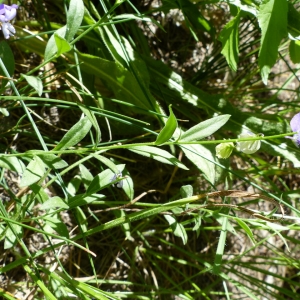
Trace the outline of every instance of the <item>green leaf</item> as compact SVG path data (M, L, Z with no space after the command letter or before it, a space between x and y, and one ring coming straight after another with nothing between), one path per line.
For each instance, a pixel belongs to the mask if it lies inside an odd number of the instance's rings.
M125 167L122 173L123 176L127 176L122 180L122 188L123 190L130 200L130 201L133 200L134 196L134 186L132 178L131 179L130 174L126 168Z
M34 156L26 168L26 169L22 177L20 184L21 187L29 186L34 183L35 183L41 179L45 174L45 167L46 167L44 163L38 156Z
M182 198L187 198L193 196L193 187L190 185L184 185L186 186L182 186L180 189L180 194Z
M186 231L182 224L178 223L175 217L170 215L164 215L165 218L168 222L175 236L177 236L181 238L184 245L186 244L188 239Z
M177 120L172 110L171 105L169 107L170 115L166 123L164 128L161 131L157 137L156 142L155 140L155 145L160 145L168 141L173 135L178 125L177 122Z
M233 71L236 71L239 58L239 44L238 46L239 40L239 33L238 29L240 20L240 13L237 13L239 14L225 25L220 34L219 39L222 43L222 52L221 52L225 57L228 64Z
M86 188L87 188L89 184L90 184L94 177L90 172L84 165L81 164L79 165L80 175L82 179L82 181Z
M55 197L50 198L41 205L39 209L42 210L53 209L60 208L69 209L69 207L63 199L57 196L53 196Z
M229 119L232 116L228 115L222 115L204 121L194 126L182 134L181 138L179 139L182 141L196 141L204 138L211 135L224 125Z
M105 170L96 176L94 178L87 189L86 195L91 195L111 185L113 181L113 179L114 175L116 174L109 169L107 169ZM118 173L122 173L123 170L125 166L124 164L120 164L122 165L118 165Z
M55 216L43 216L43 220L45 221L45 224L43 228L46 232L53 233L51 232L55 231L60 235L64 237L69 238L69 232L66 225L59 217L58 215L53 215Z
M42 95L43 91L43 85L42 81L39 77L26 75L22 74L21 74L25 79L30 86L33 87L40 97Z
M68 163L56 155L49 153L45 153L47 154L39 155L38 155L40 158L49 168L58 169L64 168L68 166Z
M86 194L80 194L68 199L68 204L70 208L74 208L75 207L89 204L95 201L99 201L102 199L106 198L107 197L101 194L94 194L91 196L86 196Z
M57 52L58 50L55 38L55 34L60 37L64 38L66 33L67 27L66 25L59 29L52 35L48 41L47 45L46 46L44 57L46 61L53 57Z
M222 220L222 228L219 239L213 268L212 270L213 274L218 275L220 274L221 270L222 259L224 252L226 241L227 232L228 224L228 219L227 217L223 217Z
M57 49L57 54L55 55L59 56L64 53L69 52L72 48L72 46L67 42L68 41L56 33L54 33L54 37Z
M85 117L77 122L75 125L70 128L70 129L64 136L58 144L53 150L53 151L62 150L71 147L75 145L83 139L89 131L92 125L92 124L87 117Z
M245 232L251 241L253 245L256 245L256 241L252 232L250 228L245 222L238 218L236 218L236 220L239 225Z
M102 163L106 165L113 173L118 174L119 172L118 167L109 159L103 156L96 154L92 155Z
M195 145L184 145L180 146L183 151L188 159L203 173L205 177L210 183L214 184L215 182L216 175L215 164L213 163L215 159L210 150L202 145L199 144Z
M14 55L10 47L6 41L1 41L0 44L0 57L2 60L7 70L11 77L13 76L15 69L15 62ZM0 87L3 88L5 87L8 81L8 79L5 79L6 77L6 75L2 69L1 67L0 70L0 75L5 77L1 80L1 84Z
M300 63L300 41L296 40L291 40L290 43L289 47L289 51L290 57L291 59L294 64Z
M263 0L263 1L259 8L258 19L259 25L262 31L261 44L258 61L261 72L261 76L264 84L267 84L269 74L271 69L277 60L278 52L279 45L281 41L287 34L287 23L288 1L284 0Z
M8 249L13 247L18 242L17 237L21 237L23 230L22 231L22 226L20 226L16 224L10 224L10 225L7 229L6 233L5 234L4 249Z
M144 156L149 157L158 161L163 162L161 163L171 164L183 169L188 170L188 168L183 164L175 157L168 152L164 150L155 147L149 146L137 146L135 147L129 148L127 149L131 151Z
M21 160L16 157L1 157L0 155L0 167L3 168L11 170L16 172L20 174L22 174L25 170L25 166L23 162Z
M200 234L200 230L202 221L202 216L199 214L198 216L194 218L194 222L195 224L192 230L195 231L196 231L196 232L198 238Z
M65 36L66 40L69 42L72 40L81 24L83 19L84 13L84 5L82 0L71 0L70 3L69 9L67 13L67 28Z
M135 105L140 108L147 109L152 109L156 106L154 97L148 98L141 88L137 80L134 75L120 64L115 62L109 61L99 57L91 55L86 54L82 54L77 52L81 66L82 70L88 73L92 73L96 76L104 80L113 92L118 99L127 101ZM150 99L152 102L148 103Z

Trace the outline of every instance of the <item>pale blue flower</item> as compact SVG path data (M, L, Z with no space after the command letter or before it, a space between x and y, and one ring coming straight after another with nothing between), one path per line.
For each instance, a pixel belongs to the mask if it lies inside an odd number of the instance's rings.
M11 25L10 21L15 18L16 14L16 10L18 9L18 5L12 4L14 5L8 6L10 5L1 4L0 7L0 28L3 32L5 39L8 39L9 37L14 35L16 31L12 24Z
M298 132L292 138L292 139L297 146L300 147L300 113L298 113L291 119L290 124L291 128L293 132Z

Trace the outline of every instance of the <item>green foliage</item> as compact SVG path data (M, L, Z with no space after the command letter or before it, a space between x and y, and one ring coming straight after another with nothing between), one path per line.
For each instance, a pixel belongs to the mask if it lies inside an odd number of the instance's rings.
M3 245L3 254L0 260L0 272L13 287L0 287L1 298L16 299L8 291L21 291L23 297L30 292L35 299L125 299L214 299L227 297L284 299L300 293L296 275L299 271L299 219L300 215L298 181L300 161L300 150L285 136L293 136L289 124L290 117L299 110L298 87L299 60L300 13L296 4L283 0L247 1L229 1L227 12L222 1L162 1L161 6L144 5L145 1L110 1L71 0L67 1L50 1L30 7L24 5L17 19L15 37L0 43L1 100L0 185L3 198L0 202L0 240ZM230 150L221 161L216 155L215 146L230 143ZM238 143L262 145L253 151L243 152L236 149ZM290 269L291 273L279 273L271 268L275 261L278 267ZM287 65L285 73L275 65L278 60ZM250 139L239 134L245 131L252 131ZM258 279L269 276L273 283Z

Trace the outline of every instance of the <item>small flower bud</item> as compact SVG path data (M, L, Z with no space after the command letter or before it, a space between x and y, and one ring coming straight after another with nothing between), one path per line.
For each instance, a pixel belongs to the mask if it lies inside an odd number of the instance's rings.
M231 142L227 143L222 143L216 146L216 156L219 158L223 159L227 159L231 154L234 148L234 144Z
M237 149L242 152L246 154L252 154L259 150L259 149L261 145L261 141L259 140L255 140L251 141L241 141L237 142ZM238 138L242 138L255 137L263 136L263 134L255 134L249 131L243 133L238 136Z

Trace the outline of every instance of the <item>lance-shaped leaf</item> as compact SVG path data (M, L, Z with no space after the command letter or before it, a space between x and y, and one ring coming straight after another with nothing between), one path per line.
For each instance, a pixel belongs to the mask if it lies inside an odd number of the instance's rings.
M239 36L238 27L240 19L240 13L238 13L238 15L226 24L220 34L219 39L222 43L222 52L221 52L225 57L228 64L232 70L236 71L237 69L239 50L238 42L239 40Z
M182 135L180 140L183 141L195 141L200 140L206 137L211 135L224 125L229 119L230 115L226 114L224 115L218 116L204 121L196 125L185 132Z
M75 145L83 139L89 131L92 125L92 124L87 117L85 117L75 124L64 136L55 148L53 149L54 151L61 150L71 147Z
M261 76L264 84L267 84L268 77L270 72L270 70L275 63L277 59L278 54L278 50L280 42L287 34L287 21L288 5L288 1L284 0L263 0L263 1L259 8L258 19L259 25L261 29L262 34L261 39L261 45L259 53L259 59L258 61L261 72Z
M172 110L171 105L169 107L170 115L164 127L159 134L155 142L156 145L160 145L168 141L173 135L177 127L177 120Z
M149 157L161 162L168 164L176 165L178 167L187 170L189 169L183 164L175 157L165 150L154 147L148 146L137 146L129 149L127 149L131 151L144 156Z

